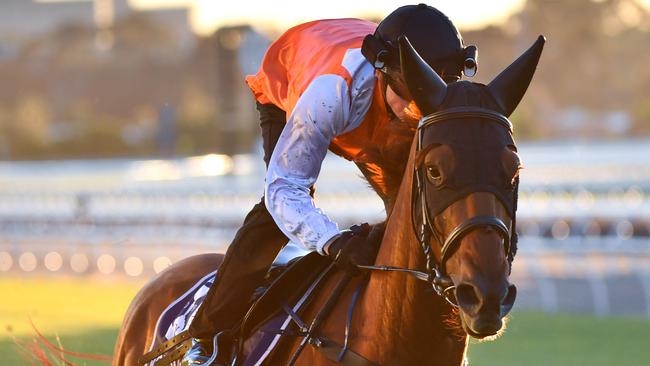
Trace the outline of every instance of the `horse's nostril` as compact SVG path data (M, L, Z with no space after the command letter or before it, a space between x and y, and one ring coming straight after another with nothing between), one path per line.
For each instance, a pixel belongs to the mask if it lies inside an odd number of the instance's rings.
M501 317L505 316L509 313L513 306L516 298L517 290L515 285L512 285L508 286L508 291L502 302L500 308Z
M463 308L473 307L479 305L480 301L479 297L478 297L476 292L474 286L467 284L461 284L456 287L456 297L459 305Z

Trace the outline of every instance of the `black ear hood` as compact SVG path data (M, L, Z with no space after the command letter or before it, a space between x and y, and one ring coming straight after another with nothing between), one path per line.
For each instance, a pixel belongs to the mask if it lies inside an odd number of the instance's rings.
M488 88L505 116L510 116L517 106L523 97L531 81L534 74L546 40L544 36L540 35L534 44L510 65L504 70L492 81L488 84Z
M442 103L445 97L447 90L447 85L443 79L424 61L413 47L406 36L402 36L398 39L401 68L401 71L410 93L413 97L416 104L424 116L434 113Z

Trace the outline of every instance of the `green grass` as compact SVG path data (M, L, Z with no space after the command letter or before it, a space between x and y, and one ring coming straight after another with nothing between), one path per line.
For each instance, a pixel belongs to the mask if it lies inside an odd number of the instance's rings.
M65 349L77 352L110 355L124 311L141 284L129 282L112 282L76 279L43 280L31 279L27 280L2 278L0 284L0 366L28 365L17 352L16 341L28 341L34 336L28 318L54 343L58 334ZM469 353L470 365L475 366L555 366L644 365L650 357L650 320L643 318L627 318L621 317L597 318L581 315L553 315L531 312L516 312L512 317L506 333L499 339L493 342L471 343ZM96 362L80 362L79 365L102 365Z
M469 358L471 366L515 366L549 366L553 365L564 366L606 366L647 365L650 358L650 319L642 318L619 317L597 318L591 316L566 314L554 315L531 312L519 312L512 315L506 333L494 342L473 342L470 346Z
M55 344L59 334L63 348L79 352L108 355L112 353L118 329L125 311L131 300L142 284L132 282L79 279L75 278L61 279L36 279L0 278L0 355L0 366L28 365L17 351L16 341L30 341L34 335L30 321ZM86 365L99 365L105 363L87 362Z
M103 328L87 329L76 333L72 332L68 333L59 333L60 343L66 350L88 354L109 356L112 354L118 330L117 326L110 328ZM14 338L0 338L0 365L7 366L14 366L31 365L21 354ZM66 360L72 362L76 365L80 365L97 366L101 365L106 366L107 362L81 360L77 358L66 356ZM58 342L54 333L50 333L45 335L55 346ZM33 339L24 335L23 337L16 337L19 342L28 342Z

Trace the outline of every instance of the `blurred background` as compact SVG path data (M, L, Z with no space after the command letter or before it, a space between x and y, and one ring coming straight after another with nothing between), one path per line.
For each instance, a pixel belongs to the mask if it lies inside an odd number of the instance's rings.
M244 83L244 75L255 73L267 46L286 29L302 22L319 18L360 17L377 21L405 2L382 0L366 2L337 1L319 2L243 0L233 3L216 0L1 0L0 5L0 352L1 364L22 365L21 353L30 352L31 320L47 336L74 350L110 354L125 307L144 281L184 257L205 252L223 252L249 209L262 194L264 169L254 100ZM631 365L650 356L646 343L650 336L650 7L649 0L551 0L429 1L460 26L465 43L478 45L480 60L477 82L488 82L543 33L548 41L537 73L526 97L512 118L524 164L518 216L521 244L512 275L520 293L509 330L499 341L470 345L470 365ZM380 221L386 213L350 162L328 155L317 188L317 203L343 227L363 221Z

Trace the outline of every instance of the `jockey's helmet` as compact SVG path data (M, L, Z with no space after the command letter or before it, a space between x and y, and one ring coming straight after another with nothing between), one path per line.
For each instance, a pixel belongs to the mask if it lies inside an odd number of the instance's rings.
M460 79L463 72L468 76L473 76L476 71L476 50L475 46L464 47L462 38L458 30L448 17L438 10L425 4L401 6L380 22L374 34L367 35L363 42L362 52L366 59L378 69L384 71L388 68L399 70L399 52L397 39L403 35L407 37L418 53L437 73L444 77L445 81L450 82Z

